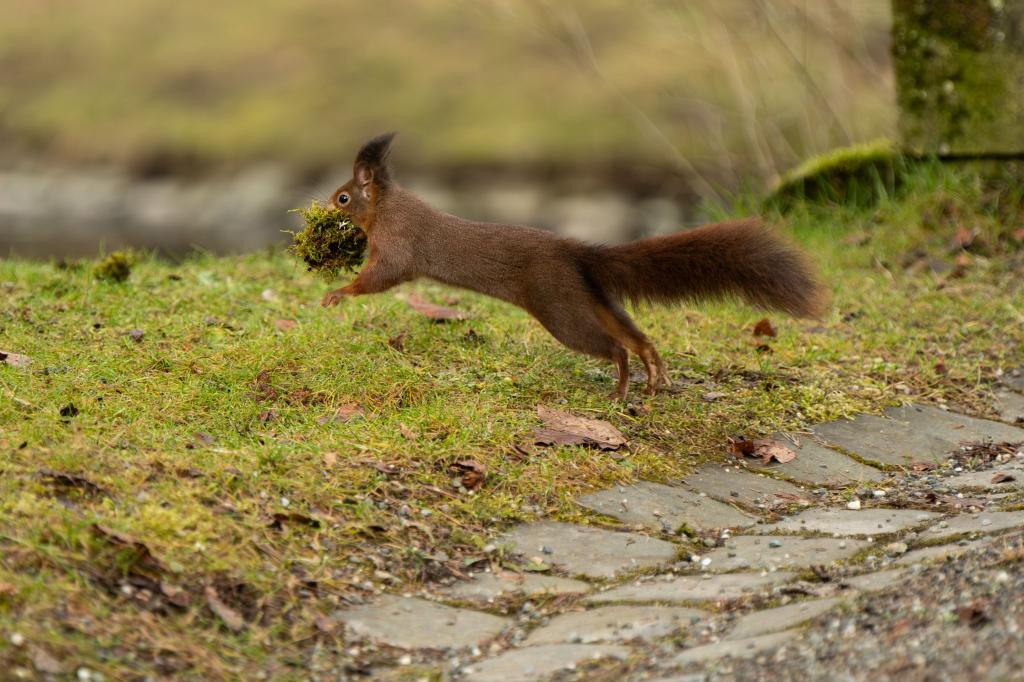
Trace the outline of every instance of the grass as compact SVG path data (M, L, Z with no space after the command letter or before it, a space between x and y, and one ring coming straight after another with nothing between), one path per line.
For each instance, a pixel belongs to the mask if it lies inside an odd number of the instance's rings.
M776 221L815 254L834 293L834 308L821 323L771 318L779 333L768 353L757 351L750 330L761 314L735 305L637 311L640 324L656 339L680 390L644 400L650 412L606 400L614 380L608 366L561 348L525 313L480 296L423 282L326 310L316 304L326 286L284 253L260 253L228 258L198 255L176 264L141 257L125 283L97 281L88 266L0 260L2 350L31 356L30 368L0 365L0 657L6 670L29 670L38 651L49 652L68 672L81 665L115 679L149 675L210 680L263 675L272 679L334 678L349 658L343 636L323 619L351 599L378 589L407 591L456 574L472 563L503 560L484 546L502 526L543 515L589 521L571 502L581 492L639 478L675 481L704 460L725 458L730 435L759 436L911 400L956 405L980 415L996 370L1024 362L1020 285L1024 259L1014 234L1021 204L1005 205L969 174L926 166L910 176L902 198L859 209L805 203ZM616 453L569 447L516 449L536 426L538 404L608 420L630 437L629 451ZM400 300L409 291L471 313L469 321L433 324ZM488 481L473 494L452 485L467 458L484 465ZM245 622L235 631L207 607L206 587ZM972 253L950 253L949 244L963 224L978 229ZM930 257L954 268L941 276L920 265ZM711 403L700 398L711 390L726 394Z
M99 0L64 4L57 13L43 3L0 0L0 69L0 139L9 153L18 148L64 161L109 161L152 172L268 160L314 170L346 163L359 143L385 130L403 130L403 163L443 167L455 164L558 163L577 168L624 159L665 166L673 163L674 148L717 178L748 170L768 177L812 152L894 131L895 119L888 54L889 12L887 2L848 3L846 8L797 0L767 0L757 8L712 0L647 3L641 9L612 0L580 2L397 2L230 0L221 3ZM666 136L649 135L651 122Z

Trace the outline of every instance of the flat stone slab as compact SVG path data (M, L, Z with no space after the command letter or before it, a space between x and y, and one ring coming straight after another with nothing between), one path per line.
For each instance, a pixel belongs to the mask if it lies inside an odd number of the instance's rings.
M938 513L906 509L870 508L858 510L820 508L807 510L776 523L757 527L754 531L763 533L784 532L790 533L803 531L843 536L872 536L900 532L926 523L940 516Z
M984 490L1010 491L1024 487L1024 462L1014 461L991 469L966 472L943 479L944 484L957 490L979 489ZM993 478L998 474L1003 474L1002 478L1012 477L1010 479L997 482L993 482Z
M873 572L842 579L842 583L857 591L866 592L880 591L899 584L912 577L913 573L908 568L899 568Z
M828 564L848 558L872 544L868 541L852 539L818 538L808 538L797 536L737 536L726 541L725 546L716 548L703 556L711 560L708 570L721 572L752 568L772 570L779 568L805 568L813 565Z
M860 415L852 420L839 420L815 426L813 430L816 435L831 444L853 453L867 461L892 466L907 466L916 461L938 464L946 460L946 454L955 450L957 443L899 421L868 415Z
M603 644L552 644L524 648L508 651L494 658L478 662L464 669L461 679L470 682L535 682L567 669L572 669L584 662L608 658L625 659L630 655L630 651L626 646Z
M777 472L791 479L816 486L835 487L859 483L880 481L886 477L884 473L830 448L821 445L807 438L801 438L796 442L782 434L775 434L772 439L781 443L795 452L797 457L789 462L781 463L774 461L766 465L760 460L751 458L744 461L746 467L760 470Z
M528 646L543 644L566 643L579 643L622 642L638 639L648 640L673 634L690 627L709 615L704 611L685 607L624 605L602 607L584 611L566 613L552 618L549 623L533 631L523 643Z
M715 464L702 466L699 470L683 479L684 484L698 491L719 499L742 504L749 507L770 509L781 504L791 504L802 501L810 502L813 498L810 493L788 482L745 471L740 467L725 467Z
M704 645L685 650L671 660L671 664L681 666L696 663L703 663L727 657L740 658L750 658L760 653L778 648L794 638L795 634L791 632L778 632L776 633L743 639L720 641L716 643Z
M895 559L893 563L903 566L907 566L932 561L944 560L950 557L955 557L988 544L989 540L976 540L974 541L964 541L940 545L935 545L909 551Z
M965 514L941 521L922 532L919 536L921 540L929 540L950 537L968 533L978 533L987 534L1018 527L1024 527L1024 511L1012 511L1000 512L996 511L977 514Z
M518 573L510 571L477 573L472 580L464 581L444 590L442 594L459 599L489 601L508 595L517 594L532 596L542 594L561 594L586 593L591 589L588 583L563 577L543 575L535 573Z
M383 595L371 603L338 612L335 618L344 623L348 632L358 637L405 649L456 649L477 646L497 636L512 621L508 619L468 609L455 608L418 598Z
M998 391L995 396L995 402L994 407L999 414L999 418L1003 421L1012 424L1019 425L1024 422L1024 395L1011 391Z
M588 603L611 602L686 602L716 601L739 598L788 581L795 577L793 573L778 571L774 572L715 574L663 577L640 581L590 595L584 600Z
M987 439L997 442L1024 442L1024 429L989 420L975 418L925 405L910 405L886 410L885 414L893 419L906 423L911 427L927 431L939 437L950 440L957 446L964 442L981 442Z
M730 640L738 640L768 634L795 627L832 609L840 603L841 598L829 598L795 603L780 607L753 612L740 617L725 639Z
M618 532L578 525L549 521L542 521L513 528L497 541L501 544L511 545L514 550L529 557L537 556L565 568L568 572L593 578L609 578L621 571L656 566L675 559L678 549L674 544L636 533Z
M753 525L758 519L728 505L689 489L648 482L640 482L629 486L612 488L587 495L577 500L578 504L595 512L607 515L627 523L643 525L663 532L674 533L683 526L697 531L715 528L737 528Z
M1006 373L1000 378L1000 382L1014 390L1019 392L1024 393L1024 366L1013 369Z

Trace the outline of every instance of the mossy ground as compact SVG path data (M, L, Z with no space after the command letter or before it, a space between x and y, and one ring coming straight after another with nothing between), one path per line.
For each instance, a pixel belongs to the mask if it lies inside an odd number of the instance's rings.
M634 478L674 481L703 460L727 457L728 436L758 436L914 399L954 405L982 415L995 370L1024 363L1021 290L1024 259L1012 232L1020 226L1020 207L994 206L975 178L929 167L913 175L904 198L863 209L803 204L777 223L813 253L834 293L834 308L821 323L771 317L780 335L759 353L749 331L762 314L733 304L636 311L671 369L679 390L643 400L649 412L606 400L613 381L610 367L562 348L523 312L487 298L422 282L401 288L472 313L471 321L433 324L391 293L352 300L327 311L317 304L325 286L287 254L192 258L178 265L143 258L126 284L99 283L86 268L62 269L43 263L0 261L0 348L32 357L29 369L0 365L0 659L3 670L32 670L36 652L46 651L70 671L81 665L115 680L148 675L203 680L264 676L274 679L335 679L347 656L342 633L326 627L323 618L368 587L405 590L464 569L467 561L498 559L483 546L504 525L546 514L565 519L584 518L571 500L583 491ZM571 447L517 451L537 422L534 409L541 403L608 420L630 437L628 452L610 453ZM478 460L488 471L487 483L473 494L453 486L455 461ZM247 622L236 634L211 612L203 592L208 585ZM962 226L975 230L986 253L952 253L949 246ZM93 529L94 524L138 538L156 558L156 569L143 552ZM160 592L160 580L192 595L184 609ZM355 402L367 413L351 421L323 419ZM952 268L941 275L919 264L929 261ZM55 474L82 476L97 488ZM710 403L701 398L709 391L725 394Z

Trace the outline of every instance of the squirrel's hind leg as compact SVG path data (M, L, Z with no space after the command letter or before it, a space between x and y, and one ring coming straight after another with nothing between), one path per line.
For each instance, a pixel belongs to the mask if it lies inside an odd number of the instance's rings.
M651 342L638 328L623 308L619 304L605 305L597 305L597 316L605 330L619 343L639 357L644 364L647 375L646 392L651 395L655 394L659 385L670 385L666 369L662 360Z

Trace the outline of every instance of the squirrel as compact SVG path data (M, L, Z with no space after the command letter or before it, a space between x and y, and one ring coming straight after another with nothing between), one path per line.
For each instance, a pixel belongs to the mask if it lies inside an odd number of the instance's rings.
M387 162L395 132L377 136L362 146L354 160L353 177L333 193L330 201L367 234L369 252L364 266L352 282L323 296L322 306L335 306L346 297L383 292L404 282L423 277L489 295L525 309L567 348L615 363L619 380L610 397L625 400L628 389L630 352L639 357L646 369L648 394L672 385L666 367L654 346L626 312L623 301L667 303L739 296L756 307L782 311L800 317L819 318L827 306L823 287L803 253L776 234L758 218L741 219L613 246L589 244L535 228L468 220L437 210L395 182Z

